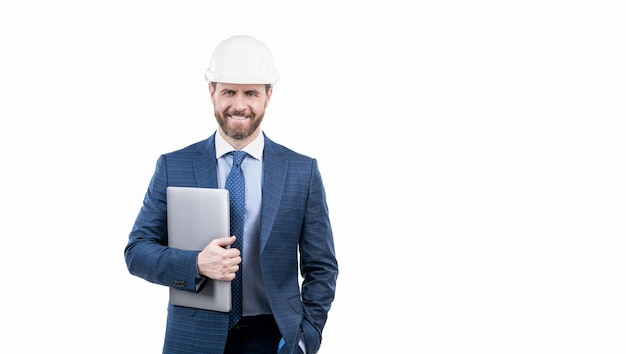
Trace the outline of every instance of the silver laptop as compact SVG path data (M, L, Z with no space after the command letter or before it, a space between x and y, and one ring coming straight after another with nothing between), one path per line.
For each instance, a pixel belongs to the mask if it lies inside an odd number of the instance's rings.
M169 186L166 191L167 209L168 246L185 250L201 250L211 241L216 238L230 236L230 221L229 198L228 190L224 189L188 187L177 187ZM169 303L176 305L225 312L231 311L231 282L206 279L203 288L197 293L170 287Z

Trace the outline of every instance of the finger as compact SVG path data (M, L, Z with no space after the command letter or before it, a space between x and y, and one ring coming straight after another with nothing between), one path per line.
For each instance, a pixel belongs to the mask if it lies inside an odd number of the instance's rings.
M213 241L215 244L221 247L226 247L232 245L235 241L236 237L234 236L230 236L228 237L218 238Z

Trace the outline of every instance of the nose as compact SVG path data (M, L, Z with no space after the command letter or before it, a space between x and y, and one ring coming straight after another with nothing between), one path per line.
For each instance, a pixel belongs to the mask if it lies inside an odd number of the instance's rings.
M236 96L233 104L235 109L238 110L245 110L247 106L246 103L245 98L245 94L241 93L238 93Z

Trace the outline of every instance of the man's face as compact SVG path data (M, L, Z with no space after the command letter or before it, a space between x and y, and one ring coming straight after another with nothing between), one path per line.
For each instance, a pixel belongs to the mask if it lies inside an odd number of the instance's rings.
M266 93L265 85L261 84L239 84L217 83L214 89L213 85L209 85L211 100L214 106L214 113L217 121L220 127L228 137L239 140L244 140L256 133L260 132L260 125L263 119L266 107L268 106L272 92L272 88Z

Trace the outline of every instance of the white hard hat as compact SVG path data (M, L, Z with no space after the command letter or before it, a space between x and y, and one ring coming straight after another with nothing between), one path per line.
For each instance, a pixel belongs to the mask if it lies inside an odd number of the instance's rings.
M243 35L235 35L219 43L215 49L211 59L209 68L206 69L205 76L206 80L210 82L216 82L240 84L275 84L278 79L278 72L275 70L273 58L269 48L266 44L251 36Z

